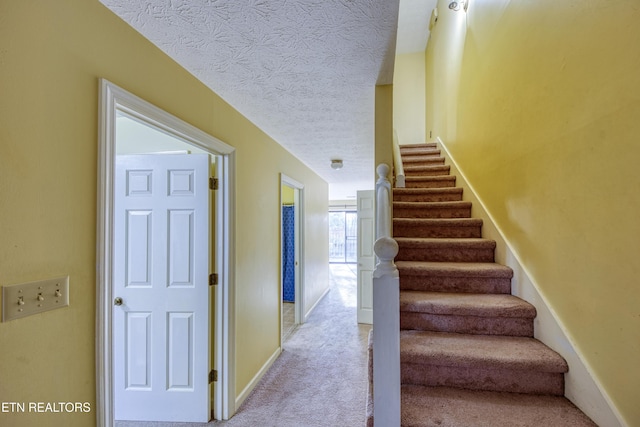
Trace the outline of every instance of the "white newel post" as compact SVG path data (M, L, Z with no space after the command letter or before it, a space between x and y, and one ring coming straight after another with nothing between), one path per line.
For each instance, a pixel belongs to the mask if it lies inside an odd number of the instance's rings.
M399 309L399 273L393 261L398 252L398 244L391 236L391 185L387 177L390 168L384 163L376 167L379 178L376 184L376 199L377 207L376 230L378 238L373 246L379 261L373 274L373 385L374 407L374 426L379 427L399 427L401 419L400 410L400 332Z
M376 239L383 237L391 237L391 184L387 177L390 170L389 166L383 163L377 166L376 170L378 175L378 179L376 183Z

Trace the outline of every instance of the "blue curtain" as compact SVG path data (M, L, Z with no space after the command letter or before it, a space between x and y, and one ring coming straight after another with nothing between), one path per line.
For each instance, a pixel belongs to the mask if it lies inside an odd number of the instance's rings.
M282 206L282 227L283 231L282 246L283 272L282 271L283 283L283 301L290 302L295 302L295 240L294 217L294 206Z

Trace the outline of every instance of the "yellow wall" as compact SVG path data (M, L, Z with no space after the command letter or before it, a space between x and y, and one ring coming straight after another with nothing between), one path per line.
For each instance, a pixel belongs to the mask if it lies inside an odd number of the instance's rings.
M282 204L284 204L289 205L294 204L294 190L293 188L286 185L282 185L281 192L281 196Z
M397 55L394 69L393 90L393 103L394 107L393 124L398 136L399 144L412 144L423 143L427 141L425 134L425 69L424 52Z
M440 16L426 53L427 129L440 136L516 253L531 274L535 284L557 314L582 357L628 425L640 425L640 406L636 405L640 389L640 319L639 252L640 175L637 164L640 154L640 11L635 0L579 0L526 2L505 0L471 1L468 13L448 11L446 1L439 1Z
M42 0L0 3L0 286L69 274L70 278L70 307L0 324L0 402L90 402L92 412L83 414L0 414L0 425L33 426L90 426L95 424L95 313L98 80L101 76L237 148L236 214L236 367L236 391L240 392L279 346L279 253L280 171L306 185L306 282L309 296L320 295L328 285L328 230L327 225L328 185L202 84L95 0L63 0L54 2Z
M392 149L393 133L393 85L378 85L375 89L375 141L374 160L376 168L382 163L387 164L391 169L393 166L393 153ZM375 181L378 177L376 172Z

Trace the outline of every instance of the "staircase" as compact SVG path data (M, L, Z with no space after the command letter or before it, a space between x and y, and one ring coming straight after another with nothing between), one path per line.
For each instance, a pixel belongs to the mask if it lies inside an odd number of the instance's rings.
M564 375L569 368L561 356L533 337L533 322L536 315L536 308L511 294L512 269L494 262L495 242L481 237L482 220L471 218L471 203L462 201L462 189L455 187L456 176L451 176L436 144L401 145L406 187L393 189L393 235L399 246L396 263L400 276L400 338L402 426L496 427L511 426L596 426L592 421L564 397Z

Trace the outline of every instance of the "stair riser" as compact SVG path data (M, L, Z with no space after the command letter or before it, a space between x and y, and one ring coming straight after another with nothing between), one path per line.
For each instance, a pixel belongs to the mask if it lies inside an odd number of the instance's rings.
M474 316L445 315L404 311L400 311L400 323L401 329L406 329L430 331L485 335L505 335L512 336L533 337L533 320L529 318L482 317Z
M451 277L449 276L437 277L406 275L400 270L400 290L412 290L442 292L486 293L495 294L507 294L511 293L511 280L507 278L475 277Z
M455 178L451 179L433 180L428 180L412 179L412 177L406 177L405 182L405 187L408 188L451 188L455 187Z
M457 201L462 201L462 192L447 192L428 194L397 194L394 191L393 197L393 201L400 202L434 202Z
M564 395L564 373L551 373L528 370L504 369L485 369L465 367L436 366L427 364L416 364L401 362L401 384L409 384L429 386L442 386L468 389L531 394L547 394L559 396Z
M421 261L444 262L494 262L494 250L491 248L459 248L437 247L414 247L410 248L404 247L401 242L399 245L399 251L395 259L397 261Z
M425 206L412 208L406 207L398 207L394 206L393 213L394 218L471 218L471 207L435 207Z
M450 171L450 166L423 166L417 167L409 167L404 169L404 176L436 176L449 175Z
M399 225L394 223L393 228L393 235L397 237L411 237L434 238L481 238L481 226L448 226L426 225Z

